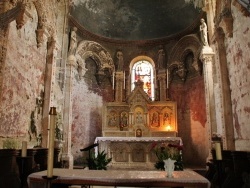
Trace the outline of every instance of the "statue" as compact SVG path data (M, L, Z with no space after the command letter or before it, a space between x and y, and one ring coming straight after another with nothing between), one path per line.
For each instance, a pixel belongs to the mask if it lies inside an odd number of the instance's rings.
M201 40L203 44L203 46L209 46L208 41L207 35L208 29L207 31L207 26L204 19L203 18L199 21L201 21L200 30L201 36Z
M158 60L157 61L159 70L160 68L164 68L165 57L165 53L163 47L164 46L161 46L158 52Z
M118 60L117 65L117 69L118 71L122 71L123 69L124 60L123 59L123 54L121 50L118 50L116 54L116 56Z
M77 46L77 37L76 33L77 29L76 27L73 27L70 34L70 43L69 50L68 54L71 55L73 55L75 52L75 50Z
M35 113L36 112L32 111L31 116L30 127L28 133L29 133L29 137L30 141L34 138L37 138L37 130L35 118Z

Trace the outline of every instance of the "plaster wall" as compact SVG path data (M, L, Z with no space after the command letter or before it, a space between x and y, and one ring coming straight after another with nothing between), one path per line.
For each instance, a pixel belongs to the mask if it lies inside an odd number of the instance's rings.
M205 165L209 150L207 142L206 133L206 115L205 102L204 83L203 76L199 76L190 80L189 80L183 84L179 84L171 86L170 93L171 91L171 100L177 101L178 119L178 135L182 138L184 146L183 152L183 156L184 164L187 164L191 166L201 165ZM195 156L196 160L193 160Z
M227 55L228 67L230 84L232 105L234 126L235 132L235 142L236 150L242 150L249 151L250 145L250 133L249 135L250 129L249 123L250 121L250 55L249 51L250 47L250 26L249 17L244 16L242 12L241 13L237 7L232 6L233 26L233 38L225 38L225 43Z
M95 62L89 59L85 59L85 63L83 68L86 69L83 74L80 78L76 68L73 76L72 107L72 153L74 157L74 164L82 164L86 158L84 157L89 154L80 150L93 144L96 137L102 136L102 109L104 101L109 101L113 99L113 95L111 85L106 88L102 85L98 85L95 75Z
M30 129L32 110L35 114L34 119L38 128L37 132L40 132L41 120L42 111L36 107L36 99L40 94L44 87L44 75L46 55L46 50L43 48L37 49L36 37L37 15L33 6L31 9L32 16L20 30L17 30L15 21L12 21L9 25L9 31L5 65L3 72L3 79L2 94L0 112L0 137L13 137L17 139L23 139L28 140L30 135L28 133Z

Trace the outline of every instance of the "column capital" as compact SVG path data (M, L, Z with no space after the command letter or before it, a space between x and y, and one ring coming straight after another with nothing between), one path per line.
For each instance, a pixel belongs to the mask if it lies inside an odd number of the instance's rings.
M76 68L76 66L77 62L76 64L77 61L75 56L73 55L69 55L67 59L67 66L75 66Z
M212 62L212 59L215 53L214 53L212 48L208 46L203 46L203 47L200 54L200 59L203 63Z
M163 72L159 72L157 76L157 79L160 80L165 80L166 78L166 72L165 71Z

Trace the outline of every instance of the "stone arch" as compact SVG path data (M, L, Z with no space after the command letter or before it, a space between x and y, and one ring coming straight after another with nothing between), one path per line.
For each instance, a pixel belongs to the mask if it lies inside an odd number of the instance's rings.
M78 62L80 62L84 63L84 60L89 57L93 59L96 63L98 71L97 69L98 74L99 73L102 73L103 71L108 70L110 74L115 70L115 68L113 60L111 57L110 53L102 46L98 43L91 41L81 41L77 47L76 52L76 58Z
M188 35L181 38L173 48L170 54L168 62L169 62L169 65L168 66L170 74L175 70L179 77L184 81L186 80L187 72L186 65L184 64L186 56L191 53L193 56L193 60L198 63L199 61L199 54L201 50L202 45L201 42L197 36L192 34L193 35Z
M197 59L199 58L199 55L202 45L199 39L196 35L187 35L180 39L177 43L173 48L170 54L168 62L170 62L170 64L175 61L183 61L183 59L187 53L191 52L194 54L194 58Z

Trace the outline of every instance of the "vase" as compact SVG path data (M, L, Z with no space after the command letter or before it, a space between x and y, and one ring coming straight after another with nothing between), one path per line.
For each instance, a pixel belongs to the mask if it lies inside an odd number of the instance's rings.
M167 177L173 177L173 173L175 166L175 162L177 161L170 158L169 158L165 160L163 160L164 164L165 171L167 172Z

